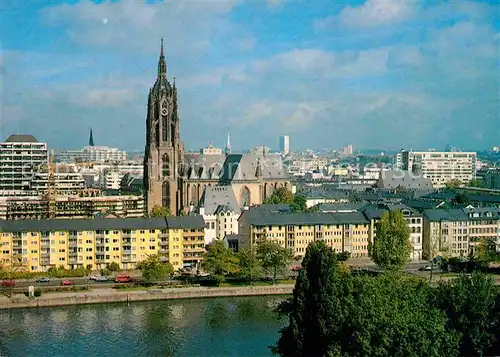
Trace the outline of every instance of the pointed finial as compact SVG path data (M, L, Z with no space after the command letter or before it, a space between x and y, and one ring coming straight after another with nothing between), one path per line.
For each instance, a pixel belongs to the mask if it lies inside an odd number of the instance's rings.
M160 56L164 56L164 46L163 37L161 37L161 45Z
M175 77L173 77L173 88L175 89L176 88Z

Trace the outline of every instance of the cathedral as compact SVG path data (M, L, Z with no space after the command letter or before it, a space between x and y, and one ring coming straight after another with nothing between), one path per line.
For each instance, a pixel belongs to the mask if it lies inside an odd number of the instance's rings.
M144 159L144 177L145 197L148 213L156 206L168 207L173 214L197 210L203 203L207 186L211 193L215 187L224 186L224 192L231 192L240 208L247 205L259 204L275 190L280 187L291 189L290 178L279 155L259 155L231 154L229 146L224 154L185 153L183 144L180 138L177 92L175 77L171 85L167 77L167 68L162 39L158 64L157 77L153 87L149 90L146 125L146 143Z

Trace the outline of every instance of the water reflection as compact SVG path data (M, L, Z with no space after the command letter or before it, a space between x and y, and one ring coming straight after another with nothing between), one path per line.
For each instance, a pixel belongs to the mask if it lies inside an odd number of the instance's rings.
M276 304L281 298L263 297L250 297L248 298L231 298L167 301L142 303L76 306L59 308L0 311L0 356L79 356L83 355L132 357L143 356L270 356L267 346L275 342L283 322L278 320L269 306Z

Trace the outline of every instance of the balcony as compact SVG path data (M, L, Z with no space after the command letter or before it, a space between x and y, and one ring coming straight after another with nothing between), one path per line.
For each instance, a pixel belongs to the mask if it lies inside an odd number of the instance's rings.
M104 241L96 241L96 247L104 247L105 244Z
M158 253L161 254L168 254L169 250L168 252L168 249L162 249L158 250Z
M159 238L167 238L167 233L160 233L159 236Z
M122 239L130 239L131 237L131 233L122 233Z
M97 234L96 232L95 237L97 239L103 239L104 238L104 234Z
M132 262L132 259L130 255L124 255L122 258L122 262Z
M169 260L169 258L167 257L160 257L160 261L163 262L168 262Z
M43 266L50 265L50 259L41 259L40 264L41 265Z
M46 248L50 247L50 240L45 240L47 241L42 240L41 243L41 247L44 248L44 247Z
M98 265L99 264L105 263L105 259L103 258L96 258L95 261Z
M49 259L50 257L50 253L48 252L42 252L40 255L42 260L45 259Z
M76 248L77 246L77 241L75 240L72 241L71 239L69 242L69 247L72 248Z
M122 241L122 245L130 245L131 243L131 239L123 239Z
M168 246L169 242L167 241L160 241L159 244L161 246Z
M131 250L129 249L123 249L122 253L126 255L127 254L131 254Z

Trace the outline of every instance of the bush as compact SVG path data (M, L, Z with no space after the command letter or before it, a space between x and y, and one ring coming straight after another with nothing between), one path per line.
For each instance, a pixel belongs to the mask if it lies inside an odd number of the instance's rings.
M34 296L36 297L40 297L42 293L41 289L36 289L34 292Z

